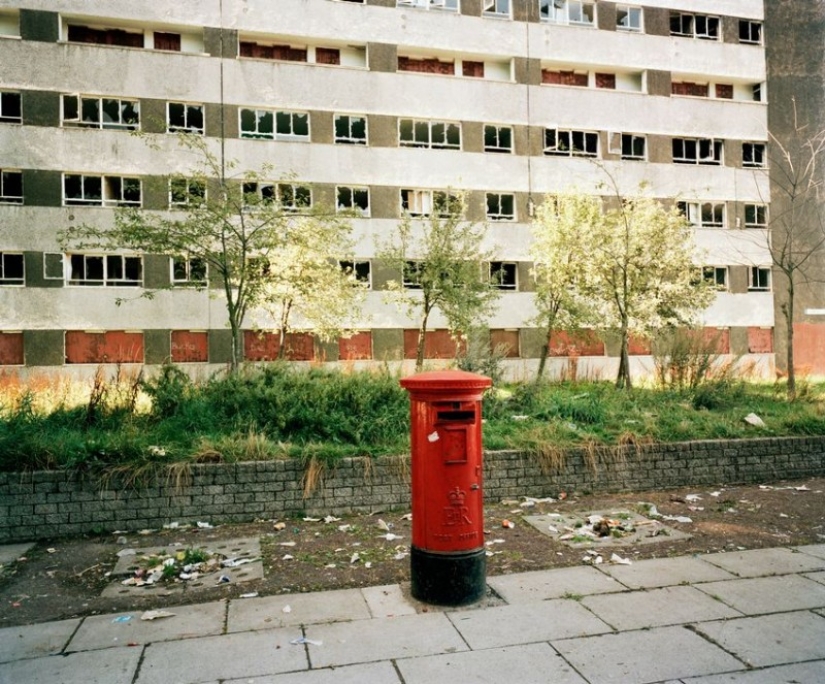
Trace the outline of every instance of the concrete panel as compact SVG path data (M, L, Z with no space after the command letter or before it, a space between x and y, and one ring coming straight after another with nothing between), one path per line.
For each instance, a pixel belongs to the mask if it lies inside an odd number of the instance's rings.
M549 599L560 598L566 595L585 595L624 591L625 587L614 579L605 575L594 568L583 568L579 567L488 577L488 583L509 605L531 603ZM529 350L523 348L522 355L527 357ZM529 356L538 356L531 352Z
M825 608L825 586L801 576L777 576L735 580L702 584L696 588L748 615L817 608Z
M61 121L61 93L37 90L25 90L21 93L23 120L24 124L38 126L59 126Z
M825 681L825 661L816 661L808 663L786 665L762 669L687 679L682 680L684 684L775 684L779 682L808 682L813 683Z
M132 684L139 664L143 649L133 648L70 654L65 657L49 657L18 661L0 665L0 681L33 684L52 684L56 682L63 684Z
M679 557L677 558L665 558L636 561L631 566L615 565L606 566L603 570L624 585L633 589L650 588L668 586L675 586L688 583L705 582L732 579L733 575L696 557Z
M64 330L24 330L24 346L27 364L31 366L61 366L65 363L64 344Z
M56 43L59 39L59 33L60 27L59 16L57 12L25 9L20 9L20 35L23 40L28 40L52 43Z
M807 554L802 554L786 548L773 548L713 554L703 556L703 560L718 566L740 577L751 577L812 571L825 569L825 559L817 558Z
M81 621L79 618L35 625L0 628L0 663L15 660L20 660L58 654L65 648ZM10 679L5 681L29 681L23 679L17 680Z

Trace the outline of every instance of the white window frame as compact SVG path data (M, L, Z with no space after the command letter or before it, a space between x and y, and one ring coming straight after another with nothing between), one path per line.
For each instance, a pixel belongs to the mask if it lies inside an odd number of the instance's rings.
M753 291L770 292L772 287L772 274L770 266L760 266L756 265L749 268L749 281L748 290Z
M336 186L336 212L355 212L363 217L370 217L370 197L369 188L365 186ZM359 205L356 201L356 192L366 199L366 206ZM350 204L346 205L341 202L342 197L342 193L349 193L350 199Z
M141 179L136 177L92 174L79 174L63 173L63 206L141 207L143 195ZM70 178L80 178L81 190L81 197L69 198L66 193L66 185ZM87 184L96 180L100 188L100 197L94 197L91 192L86 198ZM127 199L127 185L137 184L138 199Z
M679 209L689 223L696 228L725 228L727 224L727 208L725 202L717 202L681 201L677 204ZM712 218L706 220L707 215Z
M753 168L764 169L768 167L767 152L767 144L763 142L742 142L742 162L744 168ZM746 147L750 147L750 153L751 161L746 160Z
M399 121L399 146L404 147L414 147L434 149L442 149L461 150L461 128L460 123L444 121L436 121L402 118ZM413 139L405 139L401 137L406 125L408 125ZM457 133L458 142L449 142L450 132ZM425 138L420 137L423 132ZM436 140L437 133L440 139ZM444 127L440 132L439 127Z
M277 185L277 199L283 211L291 213L299 213L311 209L312 205L312 191L309 186L299 183L293 183L279 182ZM303 196L306 196L306 203L298 200Z
M580 26L595 27L597 22L596 11L596 3L591 0L539 0L539 12L541 21L558 24ZM590 20L585 20L585 8L589 8Z
M129 254L85 253L77 252L66 255L66 269L65 282L66 286L93 287L141 287L143 282L143 260L141 256ZM93 260L100 260L101 278L88 278L88 265ZM139 274L139 278L127 278L126 274L131 264L132 268L137 263ZM74 266L81 259L83 267L79 277L75 278ZM111 274L118 262L120 264L119 269L123 275L119 277Z
M370 291L372 288L372 272L370 260L356 260L339 260L339 266L344 272L352 275L357 283Z
M275 182L265 181L248 181L242 183L242 202L245 210L250 211L261 205L271 204L277 201L277 190ZM254 202L250 201L250 195L254 195L257 198Z
M498 261L488 262L488 280L493 288L504 291L518 291L518 266L516 262ZM508 272L512 272L512 280L502 278L497 276L498 273L508 274Z
M172 284L176 286L190 285L201 286L207 285L208 281L208 265L205 260L200 257L184 256L174 256L170 258L170 279ZM178 275L182 273L182 278Z
M670 36L674 36L692 38L704 40L720 41L722 34L722 22L719 16L696 13L678 11L674 10L670 14L671 24ZM673 31L673 20L675 16L679 16L680 26L680 31ZM710 28L713 22L715 22L715 36ZM685 27L685 20L689 20L689 31ZM704 23L704 29L700 31L699 23Z
M5 251L0 251L0 287L21 287L25 286L25 257L23 252ZM18 277L11 277L7 276L7 272L10 268L6 259L11 257L15 257L15 261L19 261L21 275Z
M644 12L642 7L634 5L620 4L616 5L617 15L617 21L616 28L618 31L639 32L643 31ZM620 24L620 16L623 12L627 20L626 24ZM636 21L633 20L635 16Z
M311 133L309 112L303 111L286 111L282 110L275 112L274 123L274 130L275 140L279 140L300 141L309 142ZM306 133L295 133L296 124L301 118L305 119ZM282 130L282 125L288 123L288 131Z
M552 156L560 156L594 158L599 158L599 132L575 129L545 128L544 148L543 151L545 155ZM555 140L555 144L548 144L547 137L550 131L554 132ZM595 152L588 152L588 140L595 140ZM581 136L582 147L577 149L574 145L577 136Z
M514 131L512 126L489 124L484 124L483 135L484 151L492 153L501 153L512 154L514 150ZM509 132L509 146L503 146L500 141L501 139L501 132L505 130ZM498 144L492 145L487 145L487 133L491 128L494 132L495 141Z
M729 291L729 270L727 266L706 265L701 267L701 274L703 281L709 282L719 291Z
M723 141L713 138L673 138L673 144L680 142L683 148L682 152L682 156L677 157L674 149L673 153L673 162L683 164L722 165L724 156L724 145ZM692 144L696 153L695 157L687 155L688 147ZM706 146L710 154L702 157L702 146Z
M207 189L206 184L203 180L188 178L170 178L169 183L169 194L168 196L170 209L180 208L184 209L199 205L205 202ZM184 200L176 200L176 191L174 187L175 184L186 185L185 190L183 188Z
M421 289L420 278L420 271L424 264L423 260L406 260L402 267L402 288L417 290ZM416 277L410 277L411 275Z
M0 204L22 205L24 203L23 180L22 170L14 169L8 169L4 168L0 170ZM8 194L12 191L6 186L10 185L10 176L19 176L20 194L16 195Z
M763 23L760 21L744 19L739 19L739 41L741 44L762 45L764 28ZM743 29L744 28L749 37L742 39ZM757 32L757 38L753 39L754 32Z
M201 135L205 135L205 106L201 103L191 103L175 101L168 101L166 108L166 129L168 133L187 133ZM178 106L183 107L183 126L172 125L170 118L170 106ZM194 109L199 110L201 121L201 126L191 125L189 120L191 117L190 109Z
M483 0L482 9L483 16L509 18L511 15L511 0Z
M759 203L747 203L744 208L745 220L744 226L748 229L767 229L769 224L769 208L767 204ZM753 220L748 222L748 213L753 212ZM760 216L763 220L760 221Z
M61 98L61 122L64 127L70 127L123 130L140 130L140 101L135 99L94 96L73 93L71 94L63 94ZM116 103L118 120L104 121L104 107L105 103ZM87 103L94 103L98 120L84 118L84 108ZM134 121L125 120L124 106L131 106L136 116ZM75 116L67 116L67 104L74 100Z
M445 191L436 191L427 189L409 188L401 188L400 193L400 211L402 216L406 214L412 217L430 217L435 210L439 208L438 215L442 217L450 216L450 212L443 209L449 209L450 204L458 199L455 196ZM404 206L406 200L407 207Z
M621 133L619 139L619 143L617 152L622 160L643 161L647 160L647 135L631 133ZM643 151L641 154L637 154L633 151L635 147L634 141L641 140ZM630 152L625 154L625 143L628 139Z
M516 198L514 193L505 193L487 192L485 198L485 212L487 219L494 221L511 222L516 220ZM504 212L503 203L504 198L509 198L512 207L512 211L508 213ZM495 199L499 210L491 212L491 208L490 203L491 199Z
M20 91L6 90L0 90L0 123L17 124L22 124L22 95ZM17 102L17 110L21 113L18 115L11 115L7 110L11 108L10 100L9 96L16 96ZM4 99L6 99L6 105L2 104Z
M334 144L341 144L367 145L368 139L368 120L366 116L362 115L342 114L337 114L334 119ZM357 121L363 122L364 132L363 138L353 135L353 123ZM344 136L339 136L337 130L339 121L343 123L347 129L348 135Z
M397 0L397 7L410 7L425 10L458 11L459 0Z

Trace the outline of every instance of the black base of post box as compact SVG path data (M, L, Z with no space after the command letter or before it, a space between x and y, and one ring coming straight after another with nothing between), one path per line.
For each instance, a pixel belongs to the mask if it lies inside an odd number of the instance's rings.
M428 603L439 605L457 606L464 605L480 600L486 594L486 552L484 548L470 552L450 554L429 552L412 546L411 551L411 591L413 598Z

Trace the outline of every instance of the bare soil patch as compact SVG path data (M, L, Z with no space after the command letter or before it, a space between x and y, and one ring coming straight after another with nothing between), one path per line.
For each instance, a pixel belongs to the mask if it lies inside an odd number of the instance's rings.
M332 519L287 519L201 528L193 527L48 540L37 543L25 556L0 569L0 627L41 622L88 615L154 609L252 594L266 595L405 583L409 577L409 550L412 524L406 510L384 510ZM662 516L689 517L691 522L666 521L667 526L690 535L688 539L664 536L655 543L612 543L605 563L613 551L630 560L781 546L825 543L825 477L793 482L774 482L761 485L684 488L676 490L598 495L570 493L553 501L531 502L525 498L485 504L485 541L488 552L488 576L576 565L594 561L588 549L597 547L581 541L571 545L542 533L524 521L523 517L558 513L567 516L614 510L633 510L645 515L651 503ZM111 591L112 583L121 579L112 574L125 548L170 547L182 550L214 545L223 540L259 537L265 577L193 584L173 581L144 593Z

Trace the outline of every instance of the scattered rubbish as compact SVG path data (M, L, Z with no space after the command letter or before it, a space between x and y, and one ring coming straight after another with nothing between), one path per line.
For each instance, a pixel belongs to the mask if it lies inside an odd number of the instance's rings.
M338 530L341 532L346 532L350 530L353 526L350 524L339 525Z
M497 539L490 540L486 542L486 545L501 544L505 543L505 540L499 538Z
M668 521L672 521L680 523L691 523L693 522L691 518L687 516L673 516L667 515L662 517L662 519Z
M379 519L376 524L379 529L389 532L391 528L391 526L382 519Z
M286 528L286 524L282 522L278 522L273 525L273 527L276 531L280 531L285 529Z
M805 485L801 485L803 486L794 487L795 491L812 491Z
M282 612L286 614L288 614L292 612L291 606L290 605L286 605L282 608Z
M780 518L789 518L789 516L787 514L781 513L779 515Z
M181 526L179 522L171 522L167 524L162 525L164 529L177 529Z
M320 518L304 517L303 520L305 522L320 522L321 520Z
M436 443L439 439L439 435L437 431L433 432L427 436L427 440L431 443Z
M116 543L119 545L124 545L128 544L128 540L125 536L121 536L117 538Z
M116 617L112 620L112 623L124 623L128 622L132 619L132 615L124 615Z
M151 610L144 612L141 616L140 620L148 621L175 616L175 613L170 612L160 609L155 610Z
M290 555L291 554L287 554L282 557L282 560L287 561L294 560L294 556Z
M250 593L245 593L240 595L240 598L245 599L255 598L259 596L259 592L248 592Z
M247 558L234 558L230 559L227 559L221 562L222 567L236 567L256 561L259 559Z
M231 578L229 576L225 575L221 575L217 580L217 584L227 583L231 582Z
M409 513L404 515L399 519L402 520L411 521L412 519L412 513Z
M143 536L147 536L153 534L154 530L150 529L143 529L139 531L138 530L137 534Z
M314 645L318 646L322 645L322 641L318 640L312 640L305 637L300 637L289 641L293 645Z
M136 555L137 551L133 548L129 548L127 549L123 549L117 552L117 557L122 557Z
M696 494L689 494L685 496L685 500L688 502L694 502L699 501L703 498L700 495Z
M354 564L360 560L360 555L356 552L357 553L353 553L350 559L350 564Z
M325 569L333 569L337 567L337 564L333 563L331 563L324 566Z
M369 561L365 563L364 566L366 569L370 569L372 567L372 563L373 562Z
M400 539L404 538L403 537L399 535L397 535L393 533L388 533L385 535L379 535L379 538L382 538L387 540L388 541L392 541Z
M279 543L280 546L287 547L292 547L296 546L296 542L294 541L285 541L287 542L283 542Z
M752 426L759 427L764 427L766 426L763 420L759 416L754 413L751 413L743 418L743 421Z
M329 524L334 522L338 522L342 519L331 515L328 515L323 518L323 522L327 524Z
M717 491L711 492L708 494L712 497L717 497L721 495L723 490L721 491Z
M610 562L614 564L625 565L631 565L632 561L628 558L624 558L615 553L613 553L610 558Z
M198 521L196 526L200 529L213 529L213 525L211 523Z
M502 526L503 528L512 529L515 527L515 523L507 519L506 519L502 521Z
M512 419L516 421L523 421L528 420L529 416L527 415L514 415L513 414Z

